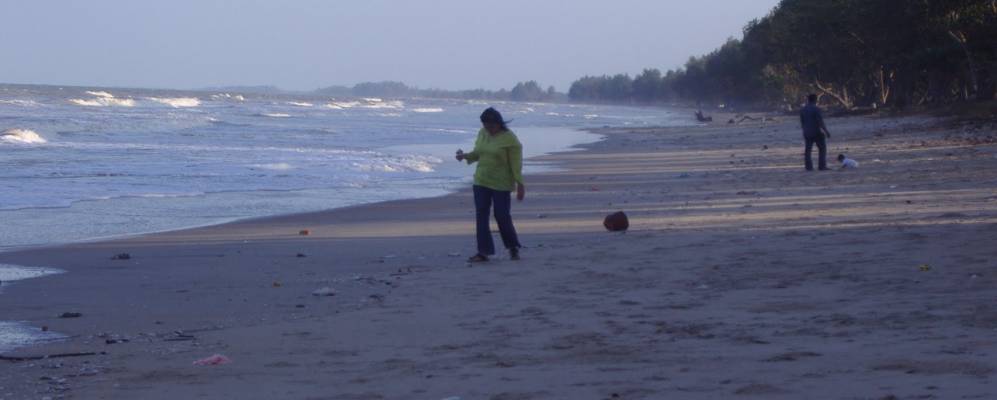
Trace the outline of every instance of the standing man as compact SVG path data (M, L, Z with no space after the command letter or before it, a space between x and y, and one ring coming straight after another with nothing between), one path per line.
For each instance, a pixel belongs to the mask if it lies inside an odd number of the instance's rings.
M801 110L800 117L805 143L805 164L806 170L813 171L813 164L811 156L813 145L817 145L819 155L818 166L819 170L828 170L826 159L827 153L826 139L829 139L831 136L824 123L821 111L817 106L817 95L811 93L807 98L807 104Z

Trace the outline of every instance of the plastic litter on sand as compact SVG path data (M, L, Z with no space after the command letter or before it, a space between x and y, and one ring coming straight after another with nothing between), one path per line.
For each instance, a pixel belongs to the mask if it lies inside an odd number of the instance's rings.
M218 354L213 355L193 362L193 365L198 366L210 366L226 364L230 363L231 361L228 357Z

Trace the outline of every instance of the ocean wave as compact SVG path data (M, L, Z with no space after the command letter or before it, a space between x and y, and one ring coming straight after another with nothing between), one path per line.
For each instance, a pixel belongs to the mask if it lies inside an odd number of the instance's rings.
M352 163L355 170L362 172L386 172L390 173L403 172L410 172L429 173L435 171L434 165L442 163L442 160L436 157L424 156L406 156L402 157L380 157L370 160L366 163Z
M68 101L79 106L94 107L106 107L110 106L129 107L134 107L136 102L132 99L122 99L111 97L97 97L93 99L69 99ZM107 93L103 92L97 92L100 93Z
M18 265L4 264L0 264L0 282L9 282L30 279L65 272L61 270L52 268L36 267L26 267Z
M360 102L355 101L347 102L340 102L334 101L325 105L326 108L334 109L338 110L347 109L355 107L360 106Z
M442 108L435 107L433 108L416 108L411 110L412 112L419 113L437 113L446 111Z
M146 99L163 104L168 105L175 108L183 108L196 107L201 104L199 99L191 97L167 98L149 97Z
M294 169L293 165L286 163L270 163L266 164L255 164L251 166L253 169L257 169L277 171L286 171Z
M115 96L108 92L104 91L86 91L85 93L89 94L96 97L105 98L115 98Z
M12 100L0 100L0 104L5 104L21 106L27 107L32 106L37 106L40 104L32 100L22 100L14 99Z
M263 117L278 118L287 118L291 117L291 115L286 113L259 113L253 115Z
M291 101L286 103L289 105L301 107L312 107L315 105L314 104L307 102L299 102Z
M369 101L365 104L359 106L363 108L374 109L400 109L405 107L405 103L397 100L384 102L385 101L379 101L373 102Z
M0 133L0 142L23 144L40 144L47 143L46 139L32 130L14 128L12 129L8 129Z
M232 100L240 102L245 101L245 97L241 95L233 95L226 93L222 93L220 94L216 94L209 96L214 100Z

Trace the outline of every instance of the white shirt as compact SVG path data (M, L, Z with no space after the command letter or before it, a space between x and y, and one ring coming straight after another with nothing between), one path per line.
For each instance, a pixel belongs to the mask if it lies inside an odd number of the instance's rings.
M842 162L841 168L856 168L860 167L858 162L854 160L849 158L845 158Z

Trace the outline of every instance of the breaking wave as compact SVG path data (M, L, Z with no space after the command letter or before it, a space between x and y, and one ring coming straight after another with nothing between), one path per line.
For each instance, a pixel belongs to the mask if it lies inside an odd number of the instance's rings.
M260 116L275 118L288 118L292 116L290 114L282 113L261 113Z
M270 170L275 171L287 171L295 168L293 166L287 163L270 163L268 164L258 164L252 165L252 169Z
M105 98L115 98L115 96L105 91L86 91L86 93L96 97Z
M32 100L19 100L15 99L13 100L0 100L0 104L4 104L22 106L28 107L29 106L37 106L40 104Z
M69 102L80 106L93 107L105 107L109 106L130 107L134 107L136 102L132 99L121 99L113 97L99 96L92 99L69 99ZM105 92L92 92L94 93L109 94Z
M442 108L416 108L411 110L412 112L419 113L436 113L442 112L446 111Z
M27 144L40 144L47 143L47 140L32 130L15 128L11 129L8 129L0 133L0 141L8 143Z
M306 102L299 102L291 101L286 103L289 105L301 107L312 107L315 105L314 104Z
M228 93L223 93L219 94L210 95L213 100L232 100L241 102L245 101L245 97L241 95L232 95Z
M191 97L167 98L150 97L146 99L163 104L168 105L175 108L183 108L196 107L200 105L201 103L199 99Z

